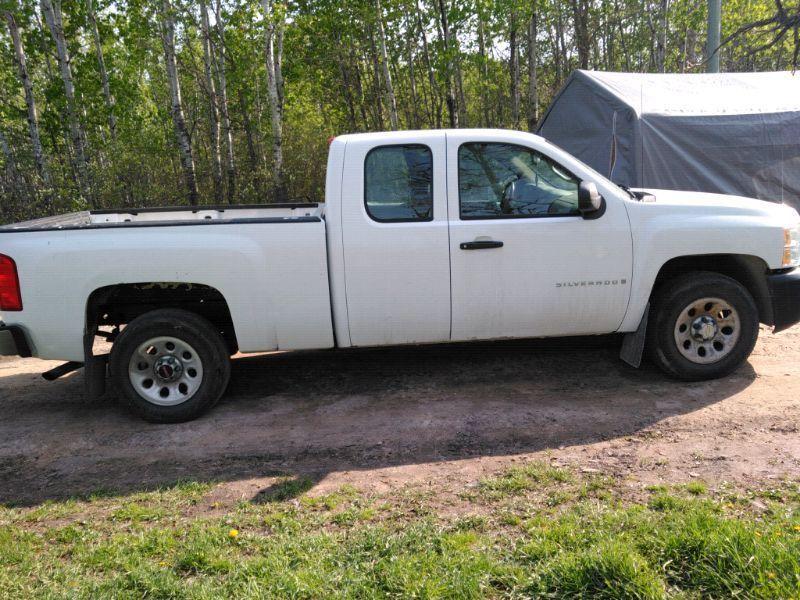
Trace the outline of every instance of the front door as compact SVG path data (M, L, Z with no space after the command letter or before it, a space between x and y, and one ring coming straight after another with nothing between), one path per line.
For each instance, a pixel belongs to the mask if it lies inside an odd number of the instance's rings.
M578 211L578 167L569 170L548 156L548 145L532 136L519 137L519 143L509 144L505 135L486 133L477 138L468 132L448 132L448 192L451 220L450 241L452 296L452 340L559 336L615 332L624 317L629 297L632 258L630 226L622 199L607 192L605 212L597 219L584 219Z

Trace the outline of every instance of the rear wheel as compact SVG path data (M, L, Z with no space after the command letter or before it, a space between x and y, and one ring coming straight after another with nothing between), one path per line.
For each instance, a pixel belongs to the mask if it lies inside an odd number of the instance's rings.
M651 312L648 336L650 356L657 365L668 374L683 380L703 380L721 377L733 371L746 360L752 351L758 336L758 310L752 297L745 287L732 278L713 272L693 272L664 283L657 292Z
M110 363L111 375L123 403L145 420L161 423L175 423L193 419L212 407L225 391L230 377L230 361L226 344L221 334L205 319L191 312L174 309L163 309L144 314L134 320L121 332L112 349Z

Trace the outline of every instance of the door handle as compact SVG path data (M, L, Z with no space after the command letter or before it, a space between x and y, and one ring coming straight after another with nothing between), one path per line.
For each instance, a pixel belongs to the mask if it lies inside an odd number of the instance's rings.
M502 241L486 240L478 240L470 242L464 242L460 244L460 249L465 250L490 249L493 248L498 248L503 247L504 243Z

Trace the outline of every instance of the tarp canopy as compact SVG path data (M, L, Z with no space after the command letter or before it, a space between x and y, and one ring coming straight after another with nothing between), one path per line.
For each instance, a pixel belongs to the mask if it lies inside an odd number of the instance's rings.
M650 74L579 71L573 72L540 122L537 132L616 182L626 186L727 193L786 203L800 209L800 76L787 72L704 74Z

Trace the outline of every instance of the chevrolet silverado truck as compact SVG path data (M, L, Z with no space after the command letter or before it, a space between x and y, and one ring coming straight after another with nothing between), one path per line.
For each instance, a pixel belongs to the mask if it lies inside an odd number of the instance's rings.
M738 197L703 193L623 189L538 135L501 130L442 130L342 135L330 143L324 204L307 204L107 210L74 213L0 227L0 353L68 361L44 375L51 380L82 366L89 395L103 394L108 378L122 401L144 419L161 423L192 420L217 402L229 384L231 354L296 349L319 349L623 333L621 358L637 367L644 352L667 374L687 381L724 377L751 354L762 322L780 332L800 320L800 216L787 206ZM100 337L113 343L109 354L97 350Z

